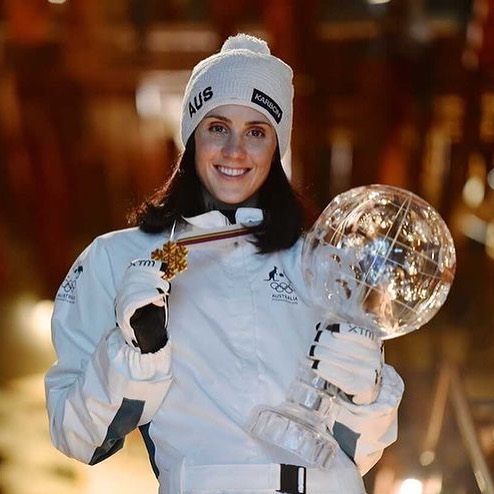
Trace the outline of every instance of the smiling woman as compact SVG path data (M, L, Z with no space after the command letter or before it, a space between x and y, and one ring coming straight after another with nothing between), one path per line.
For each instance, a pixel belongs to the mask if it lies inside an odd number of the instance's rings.
M186 87L182 109L181 134L185 149L170 178L159 190L131 214L130 221L148 233L163 232L181 222L183 217L189 218L211 210L219 210L226 216L225 220L236 224L235 211L240 208L255 207L263 211L263 221L250 225L254 243L262 254L292 247L303 231L312 221L306 202L291 186L281 164L281 159L288 150L291 132L293 103L292 69L281 60L271 55L269 48L263 40L245 34L227 39L219 54L215 54L197 64Z
M283 401L314 336L319 311L312 305L302 276L301 255L304 228L310 225L303 204L284 173L280 160L289 147L292 122L293 76L290 66L271 54L266 42L244 34L227 39L220 51L195 65L185 91L181 127L184 151L169 180L132 215L135 227L100 236L79 256L70 272L79 274L67 298L63 283L55 304L52 328L58 360L45 378L52 440L63 453L90 464L101 462L121 448L126 436L138 427L143 435L162 494L277 493L364 494L362 475L378 460L384 448L395 439L397 409L402 389L400 378L390 366L383 367L379 343L329 332L322 338L341 379L337 384L357 381L365 394L377 397L367 402L335 401L333 432L340 445L334 463L328 471L317 471L292 453L268 445L251 434L247 426L252 408L262 404L275 405ZM327 326L336 333L339 325Z

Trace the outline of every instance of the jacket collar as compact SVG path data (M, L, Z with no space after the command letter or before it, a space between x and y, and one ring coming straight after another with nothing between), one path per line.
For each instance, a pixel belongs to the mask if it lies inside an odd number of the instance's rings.
M231 226L231 224L227 217L217 210L213 210L193 217L184 217L185 222L193 227L203 229L211 229ZM263 218L263 213L261 209L249 207L241 207L236 210L236 214L235 216L237 225L250 226L254 226L262 222Z

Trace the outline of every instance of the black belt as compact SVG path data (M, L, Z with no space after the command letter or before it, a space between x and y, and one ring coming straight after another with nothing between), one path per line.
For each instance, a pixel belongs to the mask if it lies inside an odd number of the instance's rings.
M285 494L306 494L306 468L300 466L285 464L280 464L280 489L276 491Z

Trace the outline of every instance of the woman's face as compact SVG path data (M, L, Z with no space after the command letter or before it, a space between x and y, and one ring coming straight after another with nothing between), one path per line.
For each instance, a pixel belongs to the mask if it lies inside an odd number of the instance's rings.
M197 173L203 185L211 195L220 201L229 204L238 204L244 202L256 193L267 178L277 145L277 137L274 129L263 114L249 107L238 105L222 105L209 112L199 124L195 132L195 160Z

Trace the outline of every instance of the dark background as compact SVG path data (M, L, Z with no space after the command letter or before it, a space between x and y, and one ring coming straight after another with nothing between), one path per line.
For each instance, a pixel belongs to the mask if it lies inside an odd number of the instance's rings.
M440 314L421 330L386 344L387 358L405 379L406 391L400 413L400 437L365 479L370 494L417 493L398 489L403 479L412 476L423 481L423 494L482 492L472 471L494 471L494 168L494 0L270 0L266 1L176 0L0 0L0 349L0 493L44 493L141 492L155 488L138 439L131 436L127 449L103 465L87 468L64 458L49 446L43 400L42 376L54 358L49 339L48 320L54 295L76 255L98 234L126 226L126 212L162 182L181 149L177 136L181 92L194 63L218 49L226 36L242 31L263 36L270 44L272 52L294 67L296 93L291 162L291 180L323 208L334 195L354 186L381 182L404 187L424 197L442 214L453 234L457 249L457 279Z

